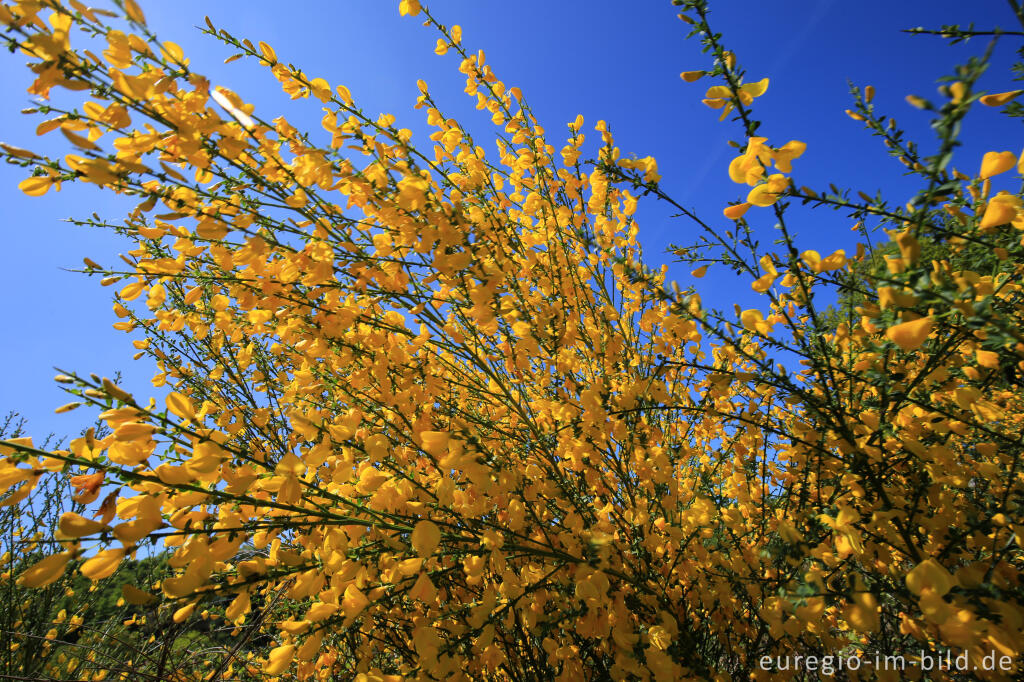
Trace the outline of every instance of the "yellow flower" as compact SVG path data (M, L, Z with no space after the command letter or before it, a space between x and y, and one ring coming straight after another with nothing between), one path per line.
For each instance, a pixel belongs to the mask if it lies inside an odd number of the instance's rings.
M729 206L723 209L723 215L730 220L740 220L750 207L752 205L745 202L740 204Z
M1015 221L1022 204L1020 198L1005 191L1001 191L988 202L979 225L980 230L1001 226Z
M341 606L348 618L354 618L367 607L370 603L368 599L354 584L350 584L345 591L342 599Z
M399 7L400 16L415 16L419 14L421 10L421 5L419 0L401 0Z
M806 149L806 143L795 140L791 140L782 147L776 150L772 153L772 157L775 163L777 169L785 173L792 172L792 160L800 157Z
M768 334L772 332L774 326L771 322L764 320L762 313L758 310L754 309L750 309L742 312L740 316L741 323L745 329L761 334Z
M80 570L83 575L93 581L98 581L111 575L117 568L121 560L126 553L126 549L122 547L102 551L98 553L93 557L89 559L81 566Z
M1022 93L1024 93L1024 90L1016 90L1007 92L985 95L978 100L984 105L993 107L1000 106L1007 103Z
M29 196L37 197L45 194L54 183L54 178L49 176L35 176L23 180L19 185L19 189Z
M919 319L902 323L889 328L886 332L886 336L900 347L903 351L911 351L922 345L927 338L933 326L933 322L930 317L924 317Z
M77 538L97 533L106 526L102 523L85 518L73 512L66 512L60 518L58 525L60 531L66 538Z
M290 644L277 647L270 651L268 658L267 665L263 668L263 672L269 675L278 675L284 672L288 668L292 661L296 649L295 645Z
M741 85L735 93L727 86L713 86L708 89L702 102L713 109L724 109L719 120L723 120L734 107L736 99L743 105L747 106L752 103L753 99L762 95L766 92L769 82L769 78L764 78L758 82Z
M134 605L143 605L148 604L156 600L155 596L132 585L126 583L122 585L122 595L127 602Z
M427 558L434 552L440 541L441 537L440 530L437 525L427 520L423 520L417 523L411 535L411 544L413 548L421 558Z
M763 293L768 290L778 275L778 273L770 256L766 255L760 259L760 263L765 273L751 284L752 289L759 293Z
M926 559L905 576L906 583L911 592L919 596L927 589L933 590L938 597L944 596L953 587L957 585L957 580L943 566L933 559Z
M991 177L1009 170L1015 166L1017 162L1017 157L1012 151L1005 151L1003 152L988 152L984 155L979 176L984 179Z
M772 160L772 151L764 144L768 138L758 137L751 137L748 142L747 148L742 155L737 157L730 163L729 170L730 178L737 183L745 183L752 186L757 184L764 175L764 169Z
M69 551L49 556L41 560L25 571L18 579L18 583L27 587L43 587L55 581L63 574L68 563L73 556L73 552Z
M780 195L788 186L790 182L788 178L780 174L772 174L767 179L767 181L755 187L748 193L747 202L756 206L765 207L773 205L778 199Z

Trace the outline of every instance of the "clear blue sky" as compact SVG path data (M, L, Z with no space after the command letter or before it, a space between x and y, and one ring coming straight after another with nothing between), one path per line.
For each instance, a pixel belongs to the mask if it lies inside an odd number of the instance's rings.
M709 220L721 221L721 207L746 193L725 174L731 151L724 142L740 133L699 102L708 83L684 84L678 73L709 66L668 0L522 0L514 4L480 0L438 0L428 5L441 22L461 24L466 47L484 49L500 80L520 87L556 146L564 136L566 123L582 112L589 131L598 119L607 119L623 152L657 156L665 190ZM820 188L831 182L873 194L879 187L901 202L915 192L880 145L842 112L851 105L846 80L877 87L876 103L910 129L926 150L931 149L927 114L904 103L905 94L935 95L935 80L986 46L981 39L953 47L937 37L903 35L901 28L975 22L979 28L1015 26L1004 2L781 0L769 4L742 0L712 0L713 24L749 70L748 80L771 77L769 92L756 102L763 133L776 146L796 137L809 145L806 154L793 165L796 182ZM53 408L68 401L52 381L53 366L110 376L121 368L127 388L140 397L153 394L149 361L132 362L131 337L112 329L111 290L99 287L98 280L61 270L80 266L83 255L107 265L131 247L113 235L71 227L60 219L97 213L116 220L125 205L91 186L69 187L40 199L25 197L15 187L26 174L21 168L0 166L4 248L0 252L4 330L0 335L0 414L16 409L29 419L31 434L76 434L95 417L84 410L54 416ZM239 37L270 42L280 58L334 84L345 84L368 113L390 112L423 142L423 112L412 110L420 77L460 120L476 117L480 143L491 124L468 104L456 55L434 56L435 34L415 20L398 17L397 0L265 1L139 0L152 30L182 45L194 69L239 92L267 120L282 112L302 128L315 129L320 116L318 101L288 102L268 72L243 63L221 64L231 51L197 31L204 14ZM20 55L0 54L0 140L21 146L52 150L54 142L33 137L38 119L17 114L30 100L24 91L31 80ZM974 172L987 149L1021 151L1019 126L987 109L969 118L955 166ZM797 220L800 246L826 252L854 244L849 219L829 211L816 211ZM694 228L654 206L639 214L648 263L666 263L665 244L686 243ZM705 300L721 306L749 293L749 286L713 270L699 283ZM994 93L1014 88L1006 68L1014 47L1008 38L981 86ZM747 215L770 235L770 221L753 213ZM684 285L689 283L688 267L672 273Z

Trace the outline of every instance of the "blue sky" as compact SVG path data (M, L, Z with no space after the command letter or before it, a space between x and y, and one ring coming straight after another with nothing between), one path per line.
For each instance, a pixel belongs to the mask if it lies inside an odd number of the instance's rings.
M710 66L668 0L626 3L616 0L525 0L512 4L480 0L438 0L428 5L439 21L462 26L465 46L483 49L500 80L521 88L553 144L560 147L568 121L583 113L589 133L599 118L608 122L623 153L657 157L665 191L709 220L722 222L721 207L746 193L728 180L729 140L740 132L699 102L709 82L685 84L678 73ZM808 150L793 166L796 183L823 189L830 181L872 194L881 187L894 200L907 200L916 190L881 145L842 112L851 105L847 81L877 87L876 105L906 127L927 152L932 146L927 114L905 104L904 95L936 96L936 79L986 47L981 39L952 47L940 38L900 33L907 27L975 22L978 28L1015 27L1008 5L1002 2L781 0L769 4L740 0L711 0L713 25L748 70L748 80L770 77L769 92L755 102L763 133L776 147L793 138L807 142ZM183 47L193 69L238 92L267 120L283 112L299 128L316 129L321 115L317 101L289 102L269 73L245 62L221 63L232 51L197 31L205 15L237 36L271 43L280 58L332 83L346 85L367 113L392 112L424 142L424 112L412 110L420 77L453 115L468 122L487 151L490 124L465 97L456 55L434 56L435 33L414 19L398 17L397 0L341 0L289 3L180 0L165 3L139 0L152 30ZM0 164L4 247L0 252L0 275L6 327L0 335L0 414L16 409L29 419L31 434L76 434L95 417L84 410L55 416L52 409L68 401L52 380L53 366L110 376L121 369L127 389L141 397L153 394L149 361L132 362L131 337L112 329L111 289L62 268L79 268L85 255L105 265L131 247L112 234L72 227L60 220L96 212L113 220L123 215L125 204L91 186L69 187L38 200L16 190L25 170ZM31 80L21 55L0 54L0 140L23 147L59 150L54 141L34 138L38 119L17 113L32 102L24 91ZM1021 150L1019 126L989 108L970 115L954 165L974 173L985 150ZM798 246L826 252L855 245L848 218L830 211L797 210ZM653 204L638 214L648 264L668 262L665 245L687 243L695 228ZM698 284L705 301L724 306L751 298L748 284L714 269ZM1006 38L981 86L992 93L1014 89L1007 67L1014 45ZM753 211L747 216L770 241L771 221ZM671 270L683 286L690 283L688 266Z

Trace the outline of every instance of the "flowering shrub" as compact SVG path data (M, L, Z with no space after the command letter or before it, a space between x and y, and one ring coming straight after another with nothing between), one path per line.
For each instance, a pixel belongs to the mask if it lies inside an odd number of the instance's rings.
M634 215L640 199L678 204L660 187L656 161L623 156L603 121L594 126L601 142L586 144L582 116L570 123L564 141L541 128L522 96L463 44L460 27L443 25L415 0L398 7L438 31L437 53L457 53L467 92L492 117L499 154L489 156L420 81L417 105L433 129L430 145L417 147L392 115L368 118L345 88L286 65L269 45L238 39L208 22L207 32L267 68L291 97L319 100L324 133L302 133L281 116L267 121L240 95L199 75L177 45L153 37L136 2L124 0L125 19L71 0L23 0L0 6L5 38L30 58L35 96L59 87L82 94L79 108L46 107L39 133L60 132L73 149L61 160L5 144L6 158L33 170L20 189L39 197L69 181L88 182L138 201L121 229L134 244L123 266L87 265L117 291L117 329L144 334L137 346L159 369L152 383L169 390L165 402L138 399L105 378L68 373L57 377L76 401L101 410L109 435L86 434L58 452L36 449L28 438L4 440L0 484L15 503L47 472L73 469L76 498L96 515L64 514L55 537L65 547L21 573L24 586L47 586L76 559L84 576L101 581L146 543L162 542L175 572L156 592L126 583L128 602L162 601L179 622L214 604L238 627L273 599L288 614L267 625L275 644L246 673L297 679L790 679L794 673L763 668L764 657L962 652L1016 659L1024 636L1020 508L1022 485L1021 329L1024 205L1019 194L991 191L991 177L1024 169L1013 151L990 152L972 177L949 165L962 118L978 104L1017 113L1013 92L986 95L974 89L985 59L959 67L941 102L911 101L934 112L939 151L925 158L872 103L873 88L856 89L852 116L881 138L922 184L908 206L802 187L792 179L806 145L761 136L752 108L769 79L751 81L709 25L705 0L676 2L712 61L705 70L683 72L686 82L711 81L703 102L740 126L746 140L728 170L746 198L700 226L703 245L679 249L684 258L730 266L760 297L761 305L734 314L706 308L694 288L682 290L643 262ZM796 250L786 217L802 207L841 209L864 235L884 229L892 246L826 254ZM764 220L778 226L777 248L765 250L752 235ZM176 671L182 679L235 674L234 660L212 671ZM846 304L834 312L822 304L838 291ZM918 672L861 672L889 680ZM973 29L943 28L952 37L972 35Z

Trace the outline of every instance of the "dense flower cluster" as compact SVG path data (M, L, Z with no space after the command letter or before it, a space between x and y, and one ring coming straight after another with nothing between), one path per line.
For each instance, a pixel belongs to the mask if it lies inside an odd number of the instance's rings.
M749 108L769 82L744 83L736 58L721 47L699 0L683 2L683 17L716 58L713 69L683 73L684 80L717 79L703 101L743 124L747 143L728 169L747 199L724 210L734 234L706 233L765 303L731 317L705 308L693 290L681 291L643 263L634 216L641 195L664 199L655 160L622 156L603 121L594 127L601 144L586 146L581 117L559 143L535 120L523 97L415 0L403 0L400 9L439 30L438 53L458 54L467 92L494 122L498 154L486 153L421 84L417 104L434 130L427 147L416 147L394 116L366 117L347 89L288 66L264 43L254 45L209 25L208 31L267 68L289 95L323 104L322 134L303 134L282 117L265 120L241 96L195 72L179 47L148 34L140 8L126 0L127 24L75 0L21 0L0 6L4 35L31 59L35 96L60 88L82 93L80 108L51 107L38 132L63 134L73 150L58 160L5 144L6 157L34 169L20 188L34 197L83 180L139 201L121 229L135 242L124 266L87 265L117 287L117 328L145 335L135 345L159 367L153 384L171 389L164 404L136 399L106 378L61 375L77 402L101 407L107 434L88 433L60 451L43 452L26 439L5 441L0 480L10 505L27 495L41 475L66 469L93 518L67 513L57 529L64 548L20 574L23 585L45 586L72 565L91 580L104 580L145 543L161 541L176 573L159 587L124 585L130 603L163 600L183 622L197 609L217 608L237 626L276 598L284 605L261 673L295 679L788 679L791 674L759 668L761 657L958 650L1016 657L1024 638L1022 567L1022 296L1024 207L1019 194L991 193L991 176L1024 170L1013 152L987 154L974 178L913 155L876 116L867 90L851 113L887 139L927 188L905 209L797 187L790 177L806 145L794 140L776 148L756 134ZM796 252L783 220L794 199L890 226L888 255ZM984 97L972 90L978 66L963 70L938 115L950 128ZM768 253L742 238L761 211L779 223L785 248ZM840 287L860 296L839 319L824 316L819 293ZM986 270L972 269L967 253L984 251Z

